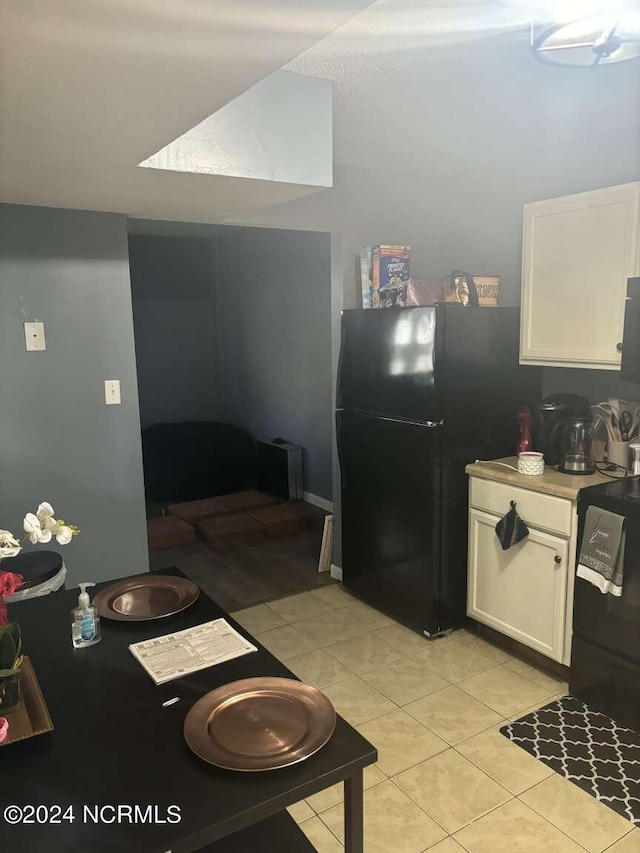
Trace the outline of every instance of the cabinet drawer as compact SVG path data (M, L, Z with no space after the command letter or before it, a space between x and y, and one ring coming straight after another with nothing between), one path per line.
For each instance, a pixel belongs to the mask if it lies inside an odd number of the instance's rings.
M573 504L570 500L484 479L473 477L470 484L470 505L502 517L510 508L510 501L516 501L519 515L527 525L558 533L568 537L571 535L572 521L574 513Z

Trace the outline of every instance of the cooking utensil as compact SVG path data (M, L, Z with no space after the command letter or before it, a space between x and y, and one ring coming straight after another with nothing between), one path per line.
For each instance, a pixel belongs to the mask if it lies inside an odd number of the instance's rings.
M609 398L607 401L608 405L611 407L613 415L615 415L616 421L619 420L620 414L620 401L614 398Z
M619 425L620 429L620 437L622 441L628 441L633 422L633 418L631 412L626 409L621 410Z
M607 438L610 440L615 440L615 437L611 423L611 411L602 404L599 404L591 407L594 416L604 424L607 432Z
M248 772L281 768L304 760L324 746L333 733L336 722L336 713L329 699L316 688L291 679L270 677L244 679L221 686L204 696L193 705L184 721L184 738L194 753L207 762L226 769Z
M188 579L174 576L150 575L150 576L119 581L97 593L93 601L94 606L98 608L101 617L119 621L146 621L168 617L184 610L196 601L200 592L198 586Z
M614 410L611 415L611 420L612 430L614 434L619 438L615 439L619 441L620 431L618 418Z
M603 421L607 427L608 439L612 441L626 441L639 434L640 430L640 404L636 402L628 402L624 400L616 400L611 398L607 401L591 407L593 413Z

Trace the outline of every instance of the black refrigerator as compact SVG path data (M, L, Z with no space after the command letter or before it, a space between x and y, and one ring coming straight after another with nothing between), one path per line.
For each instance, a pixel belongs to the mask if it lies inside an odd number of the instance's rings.
M468 488L465 464L516 454L518 406L528 405L533 413L541 397L542 369L519 365L519 308L443 306L343 311L336 412L337 442L342 482L342 582L360 598L427 636L435 636L466 621L466 598Z

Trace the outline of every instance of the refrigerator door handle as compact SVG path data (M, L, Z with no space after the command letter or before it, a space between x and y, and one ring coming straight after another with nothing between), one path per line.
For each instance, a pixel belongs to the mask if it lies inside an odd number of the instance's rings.
M444 425L444 418L442 418L438 421L412 421L401 418L389 418L384 415L375 415L376 420L385 421L388 423L397 424L401 424L413 426L418 426L424 429L438 429Z
M338 409L335 414L336 420L336 445L338 460L338 464L340 469L341 485L342 490L346 489L346 479L343 462L342 439L342 427L340 415L343 410L342 409Z
M429 420L425 421L419 421L403 418L394 418L375 412L367 412L357 409L353 409L352 412L359 415L364 415L372 418L376 420L392 423L396 423L431 429L443 427L444 425L444 419L433 421ZM343 409L338 410L343 412Z
M343 319L341 326L341 343L338 357L336 391L336 409L343 409L343 392L344 376L346 357L347 337L345 324Z

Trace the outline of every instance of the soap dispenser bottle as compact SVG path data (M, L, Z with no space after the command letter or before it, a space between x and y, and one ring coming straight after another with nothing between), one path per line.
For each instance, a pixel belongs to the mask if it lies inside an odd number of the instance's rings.
M100 618L97 609L91 605L89 595L86 591L87 586L95 586L95 583L80 583L79 587L81 591L78 600L78 606L72 610L72 639L74 647L79 648L89 646L101 641Z

